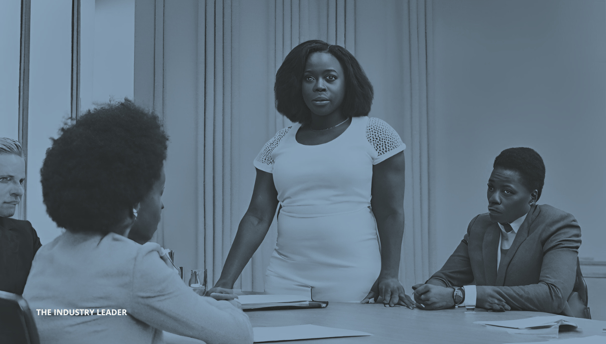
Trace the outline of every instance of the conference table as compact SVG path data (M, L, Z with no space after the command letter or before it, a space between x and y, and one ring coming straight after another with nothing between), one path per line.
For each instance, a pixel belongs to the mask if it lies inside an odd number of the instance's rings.
M468 313L464 308L432 311L416 309L412 310L404 307L385 307L380 304L340 303L332 302L325 308L270 310L246 311L254 328L310 324L366 332L373 336L301 340L293 342L273 342L278 343L340 344L347 343L355 344L428 343L464 343L468 344L542 342L554 339L533 334L511 334L505 329L473 323L477 321L491 321L520 319L535 316L553 315L547 313L519 311L495 312L478 309ZM574 322L580 327L575 331L559 333L559 339L570 338L578 338L598 335L601 342L606 343L606 322L586 319L574 318ZM166 339L168 343L190 343L191 339L180 341L173 335Z
M430 311L417 309L411 310L404 307L385 307L380 304L338 303L333 301L324 309L305 309L262 311L247 311L253 327L270 326L282 326L302 324L311 324L367 332L373 336L337 338L295 341L291 343L337 344L348 343L383 343L387 344L418 343L510 343L547 341L549 338L525 334L510 334L504 329L473 323L477 321L511 320L537 316L553 315L548 313L519 311L491 312L480 309L468 313L464 308ZM575 323L580 326L577 331L559 333L559 338L576 338L597 335L602 336L606 344L606 322L574 318Z

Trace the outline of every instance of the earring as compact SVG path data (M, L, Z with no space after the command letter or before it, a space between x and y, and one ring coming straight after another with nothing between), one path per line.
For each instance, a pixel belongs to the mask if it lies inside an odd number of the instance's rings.
M133 214L135 219L137 218L138 214L138 212L136 208L133 208Z

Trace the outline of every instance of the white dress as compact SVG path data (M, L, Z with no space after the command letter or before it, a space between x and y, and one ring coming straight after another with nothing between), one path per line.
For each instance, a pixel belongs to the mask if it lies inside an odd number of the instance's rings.
M265 145L254 161L254 167L272 174L280 206L278 217L278 238L265 278L265 292L275 294L299 294L309 297L311 287L313 300L359 302L366 296L380 272L381 262L376 222L370 207L373 166L404 150L405 146L396 131L381 119L370 117L354 117L349 127L338 137L327 143L316 145L304 145L297 142L295 136L301 125L297 123L281 130Z

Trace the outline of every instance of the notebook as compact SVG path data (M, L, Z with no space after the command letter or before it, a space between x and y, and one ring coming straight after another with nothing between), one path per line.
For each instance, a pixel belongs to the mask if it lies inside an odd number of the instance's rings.
M239 295L238 300L242 305L242 310L260 310L283 309L310 308L323 308L327 307L328 303L327 301L314 301L307 298L295 295Z
M473 323L506 328L524 330L533 329L540 329L558 327L560 331L568 331L577 329L578 325L574 321L575 318L555 315L556 316L543 316L512 320L502 321L477 321Z

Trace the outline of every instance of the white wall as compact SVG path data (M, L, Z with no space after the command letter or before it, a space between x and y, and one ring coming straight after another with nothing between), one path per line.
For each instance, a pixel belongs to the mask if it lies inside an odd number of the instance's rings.
M47 149L51 144L50 137L57 137L58 130L70 116L71 60L71 36L72 0L59 0L51 2L43 0L32 0L31 32L29 134L27 218L33 225L44 244L49 242L62 232L46 214L46 208L43 203L39 172ZM83 112L98 102L106 102L112 99L121 100L125 97L133 98L134 56L134 1L106 0L102 1L84 0L82 4L81 77L81 96Z
M434 160L438 240L436 248L440 267L462 238L469 222L477 213L487 212L486 186L494 158L505 148L520 146L532 147L543 156L546 167L546 180L540 203L550 204L575 215L583 230L583 242L579 256L605 260L606 233L602 216L606 207L606 134L605 96L606 88L606 41L603 36L606 31L605 2L600 0L566 1L540 0L483 1L473 0L434 0L434 35L435 67L433 83L435 90L435 127L432 134Z
M122 101L126 97L133 100L134 92L134 60L135 0L83 0L81 7L81 107L82 113L100 103L104 103L111 100Z
M204 235L197 232L197 214L204 211L198 206L197 159L198 149L202 149L196 137L199 120L203 120L203 114L198 114L198 101L204 102L202 91L198 87L197 78L198 68L204 68L197 65L198 43L203 37L198 37L198 7L195 0L168 1L165 6L164 19L165 23L164 60L164 106L165 128L170 138L166 164L166 181L163 202L165 206L163 213L164 236L163 245L174 250L176 264L184 267L187 273L192 269L204 267L197 260L199 251L203 251L203 247L198 247L198 235Z
M18 139L18 104L19 70L20 30L21 0L6 0L0 2L0 110L0 137L9 137L14 139Z
M70 110L71 33L71 0L59 0L51 2L44 0L33 0L31 8L30 76L29 117L29 146L27 180L28 178L27 203L27 218L36 230L43 244L47 243L62 232L46 214L46 208L43 203L39 172L47 149L51 144L50 138L55 137L64 120L69 118Z

